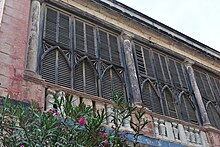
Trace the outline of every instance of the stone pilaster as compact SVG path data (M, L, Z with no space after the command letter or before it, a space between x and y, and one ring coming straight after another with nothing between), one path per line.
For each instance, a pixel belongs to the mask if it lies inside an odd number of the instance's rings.
M131 35L127 34L128 33L123 33L122 35L124 51L125 55L125 62L127 67L128 73L128 78L131 85L132 95L134 102L135 103L142 103L140 89L139 90L138 78L135 66L134 57L132 49L132 45L131 41L132 39Z
M39 42L39 38L40 20L40 13L41 5L39 1L37 0L32 0L31 5L31 11L30 15L29 30L28 43L27 60L26 68L27 70L32 72L36 72L37 62L37 53Z
M199 110L201 114L202 122L203 120L203 125L210 125L210 123L206 109L202 100L202 97L200 92L195 78L194 71L192 67L192 66L194 63L194 61L190 60L185 60L185 64L187 71L189 75L190 81L193 91L195 95L196 100L198 104Z

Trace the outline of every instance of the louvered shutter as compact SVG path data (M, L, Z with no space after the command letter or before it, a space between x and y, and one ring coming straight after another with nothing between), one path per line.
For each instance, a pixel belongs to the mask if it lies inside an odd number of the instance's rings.
M164 92L166 100L168 105L169 115L172 117L177 118L177 115L175 107L175 101L170 91L166 89Z
M154 53L154 60L156 71L157 77L159 81L164 81L163 76L162 70L160 62L159 55L156 53Z
M124 89L123 82L122 80L116 72L115 70L111 69L112 75L111 79L112 81L112 90L115 94L115 92L118 93L122 93L123 94L124 93Z
M197 125L198 122L196 114L196 112L195 108L189 98L186 98L185 101L187 108L188 113L190 118L190 122L192 123L196 123Z
M208 110L207 111L208 115L211 125L219 129L220 129L220 122L219 124L220 120L220 115L217 111L213 104L209 104Z
M176 62L176 64L180 78L182 83L182 87L185 88L187 88L187 85L186 80L184 75L185 75L181 64Z
M163 115L163 112L160 99L156 93L156 92L153 88L152 86L150 90L151 91L151 95L153 104L153 111L159 114Z
M110 61L110 56L108 44L108 37L106 32L100 30L99 32L100 42L100 48L101 58L105 60Z
M211 90L209 85L208 80L206 75L201 73L201 78L204 84L205 89L206 93L206 98L208 98L208 100L214 100L213 97Z
M218 99L220 96L219 91L218 93L218 88L216 84L217 83L217 79L215 79L212 77L210 77L211 83L210 82L212 90L215 96L215 100L219 100Z
M41 62L42 66L40 67L42 67L41 72L43 80L44 78L47 82L54 83L55 85L56 79L56 60L57 62L56 55L56 50L51 50L53 51L48 52L44 57Z
M187 110L187 104L185 95L182 95L180 104L180 108L181 112L180 113L182 117L183 120L185 121L189 121L189 118Z
M78 50L82 52L85 52L84 41L84 26L83 22L79 21L80 20L75 20L75 37L76 43L75 41L76 49L77 50Z
M143 101L144 106L148 108L153 111L153 107L152 103L153 103L151 98L150 89L150 85L147 81L147 83L145 83L142 89L142 93Z
M86 25L86 37L87 47L87 51L88 55L93 56L95 56L95 46L94 33L94 29L93 31L94 28L92 26L88 25Z
M102 78L102 96L107 99L111 99L112 97L112 92L111 89L112 91L111 84L110 70L107 70Z
M52 9L48 8L47 9L46 19L45 34L45 39L46 39L52 42L56 42L57 28L57 22L58 12Z
M141 47L137 45L135 45L135 48L137 60L139 74L147 75L146 74L144 64L144 62L142 52Z
M109 36L109 40L111 51L112 63L117 65L121 65L120 62L120 55L118 45L117 37L114 36L110 34Z
M97 92L96 74L93 68L91 67L92 65L88 63L90 62L86 61L85 62L85 77L86 89L86 93L93 95L97 95L96 96L98 95Z
M218 95L217 100L219 103L219 108L220 106L220 81L218 80L216 80L216 83L218 91L219 97Z
M206 94L204 86L199 72L195 70L194 74L195 72L195 75L196 81L199 88L200 92L202 96L202 97L206 97Z
M167 66L165 59L165 57L164 56L160 56L161 61L163 70L164 71L164 75L166 80L164 80L168 83L170 83L170 80Z
M154 77L153 69L151 60L150 53L148 49L144 48L143 50L144 54L145 64L147 66L145 66L147 70L147 75L151 77Z
M71 88L71 70L68 62L62 54L58 52L59 53L58 56L58 74L57 79L58 77L57 84L65 87Z
M65 47L68 47L69 49L70 45L70 29L69 16L65 15L61 13L59 15L59 31L58 40L61 45Z
M74 71L75 69L75 74L73 75L74 79L74 89L79 91L84 92L84 80L83 75L84 77L83 72L83 70L84 64L85 63L81 62L80 63L76 65Z
M175 61L171 60L169 60L169 65L170 69L169 67L172 79L173 82L175 86L180 87L181 87L180 84L179 80L178 75L175 64Z

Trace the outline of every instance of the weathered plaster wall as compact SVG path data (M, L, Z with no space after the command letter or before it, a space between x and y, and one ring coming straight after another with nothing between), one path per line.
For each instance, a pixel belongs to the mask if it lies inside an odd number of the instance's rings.
M24 75L27 45L27 40L28 28L29 18L30 6L31 0L6 0L0 29L0 87L0 95L4 96L8 94L12 97L18 99L26 99L30 100L33 95L38 96L37 101L40 101L39 95L43 96L43 91L38 92L40 88L42 90L41 86L28 82L24 81Z
M139 23L135 22L116 13L99 6L90 1L86 0L80 0L82 1L74 0L60 0L67 3L75 7L83 10L89 13L90 14L95 16L126 31L130 32L144 38L153 42L168 49L172 52L174 52L181 55L196 61L201 64L202 64L207 67L214 69L220 72L220 66L219 61L213 60L212 58L204 56L204 54L198 53L200 52L194 50L189 46L180 43L180 42L172 40L171 38L161 34L161 33L153 31L149 28L145 27Z

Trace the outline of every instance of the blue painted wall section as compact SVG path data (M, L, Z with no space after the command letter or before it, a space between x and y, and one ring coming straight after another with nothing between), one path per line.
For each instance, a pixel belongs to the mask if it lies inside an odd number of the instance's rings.
M145 136L141 135L141 137L140 135L137 142L139 142L139 143L148 145L158 147L188 147L186 146L185 146L175 143L165 141L153 138L152 138ZM127 135L127 140L132 141L130 142L134 142L135 141L134 136L133 134L127 134L126 137Z

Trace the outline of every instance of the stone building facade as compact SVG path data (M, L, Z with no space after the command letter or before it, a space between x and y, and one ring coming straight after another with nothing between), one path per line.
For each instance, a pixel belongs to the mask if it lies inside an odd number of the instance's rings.
M151 120L147 127L143 129L144 134L140 140L143 145L159 146L220 146L220 53L213 49L133 9L113 0L16 0L0 0L0 83L0 96L10 94L11 97L25 101L37 101L45 110L48 96L52 90L61 90L73 94L76 99L97 108L105 108L107 112L112 104L110 100L114 92L123 92L125 99L134 105L145 105L147 113L146 117ZM130 130L129 125L125 125L125 130Z

